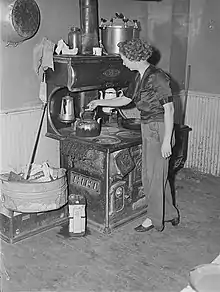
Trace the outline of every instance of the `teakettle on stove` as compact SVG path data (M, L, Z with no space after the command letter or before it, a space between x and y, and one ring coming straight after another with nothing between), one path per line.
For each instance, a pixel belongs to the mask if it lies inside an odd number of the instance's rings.
M75 124L76 130L76 136L85 137L95 137L100 135L101 130L101 126L100 121L101 123L101 118L95 119L96 115L97 112L95 111L85 110L80 113L80 119L76 121L76 126Z
M75 120L74 108L74 104L73 97L72 97L68 94L62 98L61 102L61 106L59 115L59 119L61 122L68 123L73 123Z

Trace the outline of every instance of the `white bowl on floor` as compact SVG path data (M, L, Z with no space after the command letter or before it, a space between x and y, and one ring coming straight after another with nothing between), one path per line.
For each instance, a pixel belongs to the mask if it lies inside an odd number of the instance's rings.
M190 285L195 291L200 292L220 292L220 265L218 264L210 263L212 264L207 264L201 265L196 267L190 271L190 279L189 281Z

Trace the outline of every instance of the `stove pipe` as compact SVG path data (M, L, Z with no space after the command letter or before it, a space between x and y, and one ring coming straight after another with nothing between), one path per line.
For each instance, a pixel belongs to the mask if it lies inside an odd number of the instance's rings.
M99 47L99 35L98 14L98 0L79 0L80 16L80 25L82 37L82 54L86 55L90 55L93 54L93 47Z

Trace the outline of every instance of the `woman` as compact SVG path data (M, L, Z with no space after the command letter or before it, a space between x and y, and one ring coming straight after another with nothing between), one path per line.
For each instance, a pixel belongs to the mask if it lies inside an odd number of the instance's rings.
M172 147L174 143L173 124L174 108L169 76L162 70L150 64L148 60L151 56L153 51L152 47L146 42L139 39L134 39L130 41L125 41L118 44L119 48L119 52L125 66L132 70L138 71L134 93L129 95L129 89L126 93L121 93L119 97L109 100L93 100L88 105L89 109L92 110L99 106L121 107L126 105L133 101L140 112L141 120L142 142L142 181L145 195L148 200L148 208L147 217L142 224L134 228L138 232L145 232L154 229L161 232L164 228L164 223L169 222L174 226L179 224L179 219L178 210L173 206L171 191L168 179L168 171L169 159L172 153Z

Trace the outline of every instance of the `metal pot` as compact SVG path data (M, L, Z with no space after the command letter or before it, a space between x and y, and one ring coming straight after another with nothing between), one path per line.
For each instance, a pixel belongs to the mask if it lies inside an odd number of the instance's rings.
M40 23L40 12L39 8L37 4L34 0L1 0L1 15L2 17L0 21L1 33L1 39L8 44L17 44L24 41L24 40L29 39L35 35L38 30Z
M76 126L76 136L85 137L94 137L99 136L101 131L101 127L100 122L101 122L101 118L95 119L96 115L96 112L90 111L85 111L80 113L80 119L76 121L75 128Z
M134 38L138 38L139 37L140 29L140 23L136 20L131 21L131 20L126 17L121 13L115 13L115 17L111 18L108 22L105 18L101 18L100 30L101 28L101 42L105 50L108 54L119 54L119 49L117 45L120 41L121 42L128 40L128 41Z
M69 96L71 95L67 95L63 97L61 101L61 107L60 111L59 116L60 121L66 123L70 123L74 122L75 118L74 111L74 106L73 97Z
M140 30L137 26L133 25L131 26L123 25L108 25L110 26L105 26L100 28L101 30L101 38L102 44L104 48L108 54L119 54L119 49L117 45L118 43L126 40L130 40L134 38L138 38L139 36Z

